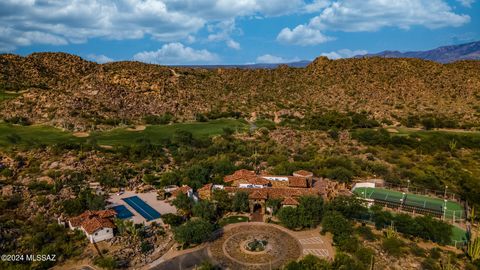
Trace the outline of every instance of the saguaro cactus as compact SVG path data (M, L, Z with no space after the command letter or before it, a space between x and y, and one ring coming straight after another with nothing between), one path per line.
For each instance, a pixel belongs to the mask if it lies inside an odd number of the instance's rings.
M471 231L469 236L469 240L467 246L467 255L471 258L472 262L477 260L480 259L480 243L479 230L474 228L475 216L475 212L473 207L471 214Z

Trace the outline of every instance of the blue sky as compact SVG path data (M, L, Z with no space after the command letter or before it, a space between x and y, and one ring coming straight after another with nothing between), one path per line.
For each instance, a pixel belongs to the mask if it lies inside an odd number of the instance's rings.
M311 60L322 54L333 59L386 50L424 50L446 45L463 43L480 40L480 4L474 0L219 0L76 0L69 1L43 0L0 0L0 53L14 53L23 55L43 51L60 51L76 54L86 59L102 63L110 61L131 60L162 64L232 64L290 62L300 60Z

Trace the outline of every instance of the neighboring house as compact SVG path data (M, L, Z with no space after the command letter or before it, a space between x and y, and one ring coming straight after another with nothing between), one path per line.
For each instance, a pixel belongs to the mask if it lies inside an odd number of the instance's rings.
M186 195L187 195L187 197L191 198L195 201L198 201L198 197L194 194L193 189L187 185L182 185L182 186L176 189L172 192L171 200L175 199L178 195L182 193Z
M105 193L105 192L102 187L100 183L98 182L90 182L89 184L89 188L97 195L104 195Z
M198 196L200 199L205 200L210 200L211 198L212 192L215 190L223 190L225 189L224 185L217 185L210 183L208 184L207 184L197 190Z
M114 210L110 209L108 210L92 211L88 210L78 216L72 218L67 222L71 230L77 229L82 230L85 234L90 242L93 243L102 241L110 239L114 237L113 231L115 227L113 219L117 214Z

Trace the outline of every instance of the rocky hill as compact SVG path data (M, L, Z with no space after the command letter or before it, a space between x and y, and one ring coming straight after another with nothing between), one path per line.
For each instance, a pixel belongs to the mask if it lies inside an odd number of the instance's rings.
M473 42L464 44L456 45L445 46L430 50L426 51L412 51L408 52L392 51L384 51L379 53L373 54L369 54L362 56L357 57L374 57L397 58L415 58L434 61L442 63L450 63L455 61L466 60L480 60L480 41L476 41L478 42Z
M442 64L416 59L392 59L376 58L329 60L324 57L317 58L305 68L296 68L281 66L275 69L233 69L220 68L214 69L158 66L136 62L115 62L101 65L86 61L76 56L62 53L38 53L23 57L12 55L0 55L0 91L21 91L21 96L0 103L0 118L24 117L35 123L44 123L76 130L84 130L109 127L104 124L119 120L131 123L141 123L145 116L171 113L181 120L193 119L196 113L221 112L241 112L246 118L254 113L272 118L279 114L303 115L307 113L329 110L367 112L378 120L387 119L395 121L410 114L440 114L460 122L479 123L480 85L480 61L463 61L450 64Z

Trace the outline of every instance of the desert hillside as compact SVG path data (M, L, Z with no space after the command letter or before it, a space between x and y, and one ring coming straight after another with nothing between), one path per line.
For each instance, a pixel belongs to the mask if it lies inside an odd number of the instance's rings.
M170 113L180 120L194 119L197 113L222 112L238 112L249 118L253 113L273 119L275 115L302 115L330 110L360 112L365 111L378 120L388 120L396 123L410 115L441 115L462 123L478 124L480 120L480 61L462 61L450 64L444 64L414 59L391 59L377 58L330 60L321 56L304 68L281 66L276 69L217 69L170 67L132 62L118 62L100 65L70 54L56 53L36 53L25 57L7 54L0 56L0 91L17 92L21 94L0 104L0 118L7 119L22 117L33 123L42 123L78 130L107 128L114 123L142 123L146 116Z

